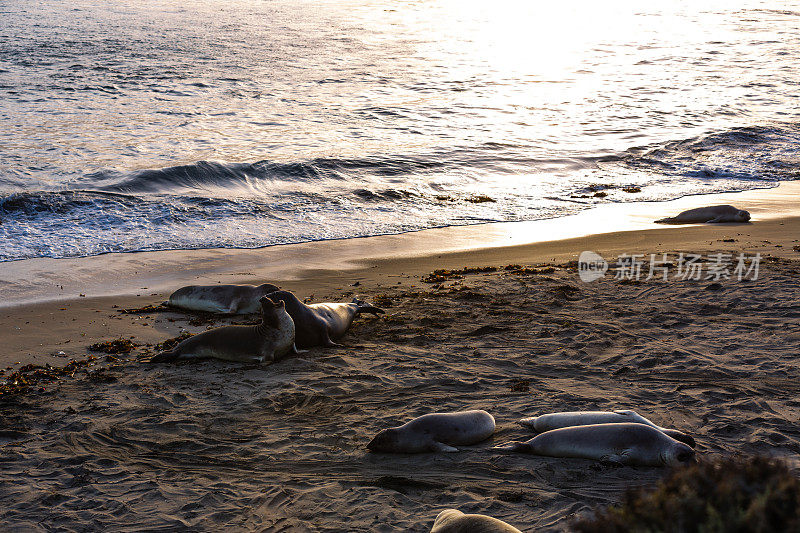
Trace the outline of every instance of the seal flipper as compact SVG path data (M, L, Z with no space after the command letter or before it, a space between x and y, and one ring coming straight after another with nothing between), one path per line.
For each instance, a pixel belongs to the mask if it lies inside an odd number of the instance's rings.
M616 454L611 454L603 455L600 459L601 463L619 466L625 465L629 463L629 454L630 450L626 449Z
M453 447L437 441L433 441L430 446L430 451L437 452L443 452L447 453L458 452L458 448Z
M385 311L382 309L372 305L365 301L360 299L356 296L351 303L356 303L356 314L369 313L376 314L385 314Z
M291 353L298 354L306 353L309 351L307 350L301 350L297 348L295 343L293 343L291 351Z
M493 447L492 450L500 452L509 452L528 453L532 453L532 449L531 445L527 442L510 442L510 443L503 445Z
M692 436L682 432L678 430L663 428L659 427L658 429L663 433L670 437L691 447L692 448L696 448L696 441Z
M164 351L150 358L148 362L151 363L155 363L172 362L179 359L179 355L177 351Z
M357 310L358 314L368 313L377 314L375 315L381 314L385 314L385 311L383 309L367 304L363 305L358 305Z
M323 338L323 341L322 345L326 347L341 347L342 345L333 341L327 333L324 340Z

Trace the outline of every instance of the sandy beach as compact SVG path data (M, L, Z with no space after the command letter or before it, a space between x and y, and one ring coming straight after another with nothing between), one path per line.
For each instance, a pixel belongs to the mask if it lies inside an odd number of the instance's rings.
M34 382L20 393L7 390L2 397L2 521L18 529L52 529L328 531L428 531L438 511L450 507L497 516L525 531L560 531L595 506L613 503L627 487L654 485L667 469L608 466L584 460L496 454L488 450L495 445L532 436L515 422L522 417L553 411L632 408L660 425L685 431L696 437L698 455L767 454L795 461L800 450L797 349L800 333L797 319L800 218L781 197L779 216L770 216L769 198L786 194L786 184L775 190L743 192L737 205L752 206L754 223L632 229L506 246L495 243L468 248L462 241L425 233L319 244L296 248L209 252L209 270L199 268L199 252L173 252L157 288L206 280L275 283L315 302L348 300L356 294L386 309L385 316L359 318L339 348L320 348L264 366L208 361L157 366L145 362L162 341L222 324L254 322L258 316L225 318L171 311L121 313L164 301L170 291L148 289L12 305L0 310L4 378L24 365L74 366L59 379ZM394 455L369 453L364 446L376 432L428 412L485 409L497 419L497 433L488 441L452 454ZM665 254L674 264L680 252L701 254L708 269L710 253L761 255L757 279L677 280L673 263L667 279L615 280L614 260L621 253ZM114 272L129 287L124 270L134 261L147 268L146 253L125 257L101 256L81 260L86 270ZM584 250L597 251L612 267L598 282L580 281L574 260ZM340 247L377 245L396 242L390 255L376 253L357 262ZM87 347L116 339L132 340L130 353L105 354ZM277 262L254 263L255 256L283 253L282 276L264 276ZM285 266L300 254L315 258L293 269ZM706 197L680 200L680 205L706 203ZM429 251L437 239L442 252Z

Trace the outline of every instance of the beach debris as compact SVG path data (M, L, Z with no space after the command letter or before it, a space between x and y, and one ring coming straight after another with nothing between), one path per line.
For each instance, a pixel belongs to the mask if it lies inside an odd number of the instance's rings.
M92 344L87 348L92 351L111 354L129 353L139 346L139 344L135 343L128 338L121 338L115 339L115 340Z
M175 309L171 308L163 302L157 305L148 305L138 308L118 309L118 313L125 314L143 314L155 312L174 311Z
M537 275L554 273L557 270L551 266L540 267L542 268L529 267L516 264L510 264L506 266L505 265L504 270L515 274L532 274Z
M427 283L439 283L453 279L462 279L464 275L470 274L496 272L499 268L492 266L488 266L486 267L465 267L461 269L455 269L451 270L447 269L437 269L428 275L421 278L421 281Z
M604 198L608 196L608 191L618 189L626 193L632 194L641 192L641 187L633 185L628 185L624 186L612 184L593 184L577 191L569 197L574 198Z
M474 195L465 199L467 202L476 204L479 203L492 203L496 202L496 200L486 195Z
M594 515L572 523L573 530L582 533L601 531L671 531L676 529L676 524L691 524L691 531L800 531L800 481L785 462L774 458L756 457L735 457L704 461L674 470L653 489L639 488L626 492L620 504L595 510Z
M98 359L94 356L89 356L84 359L71 360L68 364L63 367L54 367L48 364L42 365L29 364L21 367L16 371L8 375L0 385L0 398L23 393L29 392L38 385L51 382L65 376L73 376L76 371L89 365ZM40 387L40 392L44 390Z
M180 335L155 344L154 347L159 351L163 351L170 350L176 346L180 342L192 336L190 332L186 331L182 331Z

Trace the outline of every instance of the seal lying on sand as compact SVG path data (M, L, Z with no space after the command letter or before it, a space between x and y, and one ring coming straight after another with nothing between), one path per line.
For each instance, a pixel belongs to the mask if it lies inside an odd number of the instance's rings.
M674 217L665 218L655 221L656 223L669 224L711 223L723 223L727 222L740 223L746 223L751 219L749 211L740 210L730 205L719 205L692 209L685 211Z
M511 444L494 448L496 450L505 450L554 457L582 458L613 462L635 466L659 466L684 464L693 460L695 453L693 449L648 425L636 423L611 423L576 426L546 431L525 442Z
M539 433L566 427L596 424L617 423L623 423L627 422L645 424L655 428L669 436L694 448L696 444L694 438L680 431L663 428L631 410L617 410L612 412L604 411L564 412L546 414L535 417L523 418L518 423Z
M484 515L478 514L465 514L455 509L446 509L439 513L434 523L430 533L522 533L520 530L498 519Z
M200 333L181 342L172 350L163 352L149 359L153 363L195 358L215 358L224 360L253 363L274 362L291 351L297 351L294 342L295 331L293 321L286 311L283 302L274 302L265 296L259 300L262 310L262 323L254 326L246 326L236 325L220 327Z
M259 300L262 296L266 296L270 293L279 290L277 286L270 284L263 284L258 286L250 285L215 285L199 286L195 285L183 287L177 290L170 295L167 305L185 310L200 311L227 314L246 314L257 313L261 308Z
M370 450L377 452L400 453L448 452L457 452L455 445L472 445L487 439L495 432L495 419L487 412L480 409L453 413L431 413L416 418L401 426L385 429L379 432L366 447Z
M306 305L292 293L288 291L275 291L268 296L274 300L285 302L287 311L294 321L296 330L296 343L299 348L306 348L316 346L339 346L332 340L342 337L350 327L355 317L362 313L383 314L383 310L358 299L354 298L352 303L322 303Z

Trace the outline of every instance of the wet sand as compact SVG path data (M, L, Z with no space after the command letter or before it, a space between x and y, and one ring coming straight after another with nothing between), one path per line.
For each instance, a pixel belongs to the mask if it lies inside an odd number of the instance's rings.
M264 367L212 361L153 366L143 362L156 348L150 345L189 331L257 317L218 318L172 311L122 315L119 310L163 302L166 292L73 299L2 308L0 326L4 332L3 367L27 363L62 365L93 353L97 359L54 382L39 382L27 392L0 397L1 522L17 529L54 529L328 531L428 531L439 510L449 507L496 516L524 530L564 530L571 519L597 505L615 502L625 487L655 484L665 469L608 466L589 461L492 454L491 445L531 437L515 420L538 413L567 410L632 408L662 426L682 429L697 438L699 455L755 453L794 458L800 451L797 348L800 338L799 242L800 218L787 216L742 225L696 226L620 232L514 246L369 260L353 268L300 270L283 280L246 276L253 283L271 281L315 301L343 300L357 294L386 308L386 316L360 318L338 348L319 348ZM758 280L619 282L610 271L600 282L582 283L571 262L582 250L593 250L612 260L620 253L758 253L763 255ZM376 432L427 412L483 408L495 416L499 429L491 440L452 454L394 455L368 453L364 446ZM111 356L88 351L88 345L122 337L139 345L130 353ZM429 284L421 280L432 270L492 266L495 271L449 276Z

